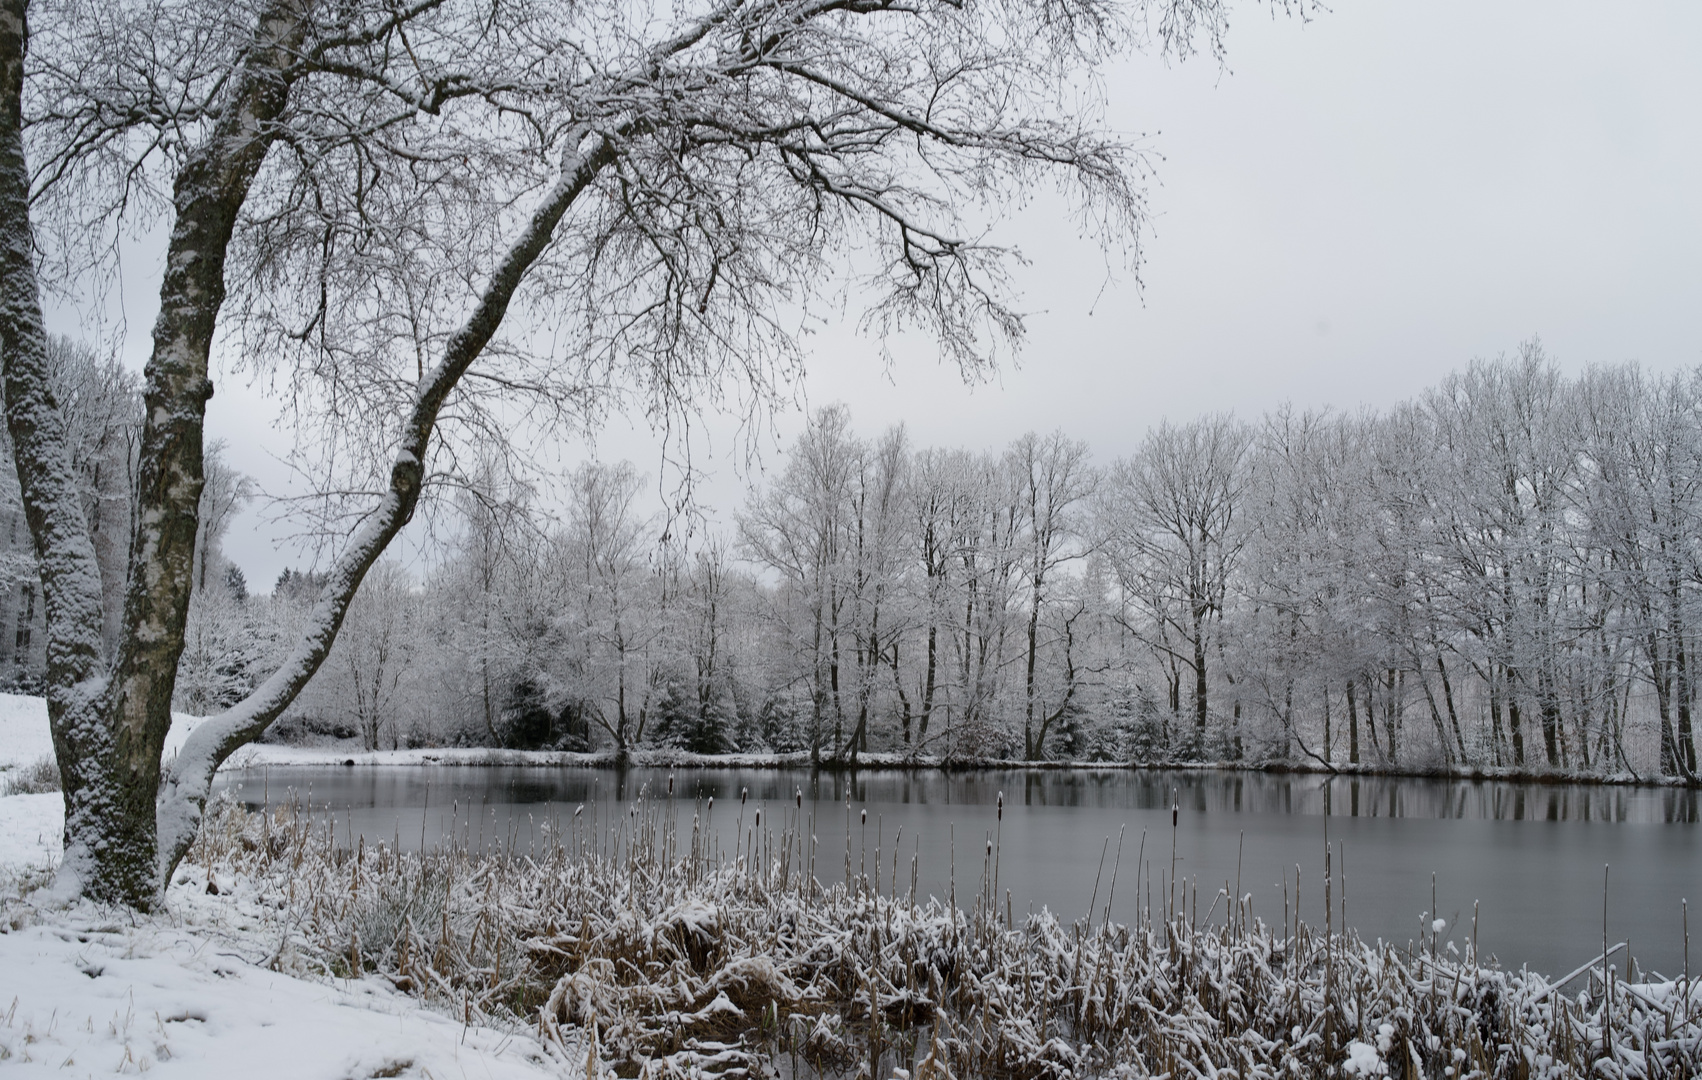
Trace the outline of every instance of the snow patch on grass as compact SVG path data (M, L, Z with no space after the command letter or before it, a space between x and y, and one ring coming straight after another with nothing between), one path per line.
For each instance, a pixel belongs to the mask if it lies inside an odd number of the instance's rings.
M60 860L63 829L63 798L58 792L0 797L0 901L19 896L27 885L43 883Z
M25 767L54 753L48 724L45 700L39 697L0 693L0 773Z

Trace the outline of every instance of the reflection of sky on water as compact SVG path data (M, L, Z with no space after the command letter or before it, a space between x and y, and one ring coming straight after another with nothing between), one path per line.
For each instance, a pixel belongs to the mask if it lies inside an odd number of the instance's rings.
M1702 842L1696 790L1640 788L1246 773L1020 770L950 773L885 770L812 774L806 770L608 770L506 767L293 767L237 773L226 782L244 802L279 801L293 791L311 806L331 808L338 837L399 838L406 848L454 834L473 846L538 847L553 833L609 845L632 827L631 804L641 796L665 799L672 774L676 819L685 833L696 815L726 861L745 848L760 807L766 831L796 829L801 791L804 834L816 839L815 873L823 881L841 880L848 859L855 873L879 857L884 887L890 889L896 853L900 888L909 888L913 860L919 895L955 896L965 905L982 887L987 841L996 838L1000 901L1021 911L1046 905L1065 918L1084 917L1098 880L1098 915L1131 922L1145 908L1161 909L1174 853L1177 879L1198 890L1200 912L1208 912L1219 889L1252 895L1257 915L1276 922L1294 895L1297 866L1303 917L1321 926L1325 830L1346 872L1347 921L1367 937L1407 943L1430 912L1433 872L1438 913L1462 950L1470 939L1474 899L1479 902L1478 942L1483 953L1553 973L1572 968L1600 951L1604 864L1610 864L1607 893L1610 936L1630 939L1639 966L1671 974L1683 967L1680 899L1702 899ZM1004 820L997 821L996 799L1005 794ZM1170 806L1181 808L1172 831Z

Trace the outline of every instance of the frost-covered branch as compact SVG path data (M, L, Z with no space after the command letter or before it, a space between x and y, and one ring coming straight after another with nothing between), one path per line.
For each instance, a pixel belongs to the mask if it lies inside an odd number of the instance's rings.
M390 488L328 572L325 583L298 642L280 668L237 706L197 727L175 759L159 802L160 880L166 880L195 836L214 772L231 753L259 736L288 706L324 662L361 581L401 528L411 519L422 492L425 462L439 413L452 390L493 336L526 272L546 248L563 216L613 157L607 138L587 132L581 146L563 164L561 177L492 276L476 310L419 389L391 471Z

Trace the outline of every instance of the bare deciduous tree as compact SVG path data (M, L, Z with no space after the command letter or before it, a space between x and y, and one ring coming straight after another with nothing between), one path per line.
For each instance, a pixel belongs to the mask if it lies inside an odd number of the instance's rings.
M1246 425L1222 414L1175 427L1165 423L1150 433L1133 459L1114 463L1102 503L1103 543L1127 589L1144 613L1132 628L1151 648L1186 668L1192 677L1193 752L1203 753L1209 714L1209 665L1220 644L1218 637L1233 574L1245 541L1242 498L1248 480L1247 457L1253 435Z
M1036 675L1042 608L1053 598L1048 590L1058 584L1053 579L1060 566L1087 553L1081 545L1071 543L1082 535L1081 506L1091 495L1097 478L1088 462L1088 446L1056 432L1043 438L1032 432L1018 439L1006 454L1006 466L1012 471L1023 518L1024 568L1029 588L1029 605L1026 634L1024 757L1031 760L1041 757L1049 728L1062 713L1048 714L1041 708L1037 721ZM1073 621L1065 623L1073 636Z

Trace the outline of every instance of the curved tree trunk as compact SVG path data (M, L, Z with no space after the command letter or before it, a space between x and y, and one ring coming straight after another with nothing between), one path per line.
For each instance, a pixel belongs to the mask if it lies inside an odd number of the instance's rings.
M324 661L361 580L400 529L411 519L422 489L425 461L439 412L454 387L494 335L525 273L543 252L564 214L600 171L614 161L614 151L607 138L597 138L588 150L569 156L556 183L490 279L477 307L446 347L444 357L420 384L392 467L388 493L332 567L301 637L286 662L242 703L197 727L179 753L159 799L159 881L166 881L196 835L215 769L234 751L259 736L293 700Z

